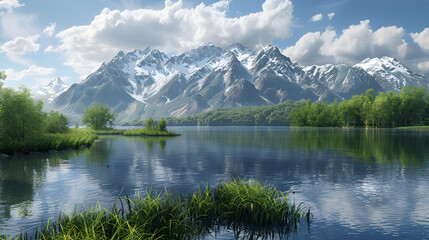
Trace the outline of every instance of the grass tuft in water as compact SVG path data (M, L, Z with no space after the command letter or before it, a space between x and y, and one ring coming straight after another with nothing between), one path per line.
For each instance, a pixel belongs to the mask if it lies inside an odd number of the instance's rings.
M220 184L217 188L212 188L207 184L190 196L174 195L167 193L154 193L150 189L144 198L137 194L133 200L127 197L119 198L111 210L103 209L99 204L89 210L85 209L81 212L75 211L66 215L60 214L57 220L49 221L41 227L30 238L28 233L23 233L15 239L42 239L46 240L55 239L201 239L207 234L217 233L222 229L232 230L236 238L250 239L255 238L268 239L277 235L281 238L296 230L298 225L303 218L307 217L308 223L311 216L310 210L304 211L303 203L297 206L289 202L287 196L270 185L262 185L254 180L247 181L239 179ZM5 234L1 239L7 239Z

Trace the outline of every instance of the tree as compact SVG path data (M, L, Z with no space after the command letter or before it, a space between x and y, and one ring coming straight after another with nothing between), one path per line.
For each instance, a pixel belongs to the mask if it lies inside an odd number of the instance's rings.
M0 89L2 87L4 83L3 84L4 79L5 81L7 76L4 71L0 71Z
M78 129L79 129L79 124L76 120L75 124L75 128Z
M164 118L162 117L159 123L158 122L158 127L160 131L167 131L166 124L166 122Z
M35 105L33 100L30 96L30 90L26 88L22 88L18 91L9 88L1 89L1 98L0 121L2 138L7 139L22 139L40 135L44 128L46 114L42 112L43 102L39 100Z
M46 131L49 133L64 133L68 131L68 124L69 122L67 117L60 113L52 110L48 115L46 123Z
M115 117L113 113L110 113L110 110L108 106L104 106L103 104L98 104L100 105L91 106L86 108L84 113L82 117L82 122L83 124L88 126L93 129L98 130L107 128L107 124L108 122L110 126L112 126L114 121L115 121Z
M154 121L150 116L145 122L145 128L149 130L152 130L154 126Z

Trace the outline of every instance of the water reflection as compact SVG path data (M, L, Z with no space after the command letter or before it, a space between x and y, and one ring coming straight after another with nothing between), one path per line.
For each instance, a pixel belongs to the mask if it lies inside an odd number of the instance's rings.
M0 231L4 228L13 233L27 229L50 217L56 217L59 211L72 211L76 205L81 209L83 201L88 207L99 201L106 207L110 207L118 193L133 195L137 190L142 194L151 187L162 192L166 186L169 192L187 193L192 192L202 183L216 184L238 177L254 178L263 182L267 181L284 191L291 189L296 193L290 196L298 202L304 201L311 207L315 217L310 232L300 232L291 238L311 239L330 238L349 238L388 239L393 237L404 238L421 238L429 233L429 209L426 204L429 200L428 162L429 158L429 132L424 131L345 129L281 128L210 128L175 128L170 129L183 134L177 138L103 136L100 141L87 149L14 156L0 160ZM230 234L223 239L231 239Z

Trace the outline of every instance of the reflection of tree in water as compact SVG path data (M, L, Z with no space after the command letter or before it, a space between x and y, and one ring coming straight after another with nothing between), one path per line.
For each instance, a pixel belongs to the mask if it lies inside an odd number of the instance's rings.
M374 160L380 163L387 163L399 160L405 165L420 165L423 159L429 157L429 148L425 147L429 144L429 131L411 131L391 129L350 129L328 128L291 128L288 130L272 131L268 131L255 128L250 128L243 131L228 131L228 130L216 132L208 131L198 131L196 138L207 141L234 146L242 145L263 148L289 150L311 152L323 150L330 150L342 154L346 154L356 159L373 162Z
M32 214L29 210L35 193L40 188L42 183L46 178L47 168L58 167L63 159L67 159L71 157L76 157L79 153L78 149L65 151L44 153L33 153L29 155L17 154L6 158L0 159L0 223L3 223L11 217L11 207L16 206L19 210L19 214L24 217Z

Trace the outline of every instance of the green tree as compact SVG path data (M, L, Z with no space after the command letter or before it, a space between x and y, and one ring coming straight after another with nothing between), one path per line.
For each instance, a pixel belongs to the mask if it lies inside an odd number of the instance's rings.
M107 128L107 124L108 122L110 126L112 126L114 121L115 121L115 117L113 113L110 113L110 110L108 106L104 106L103 104L98 104L100 105L91 106L86 108L84 113L82 117L82 122L83 124L88 126L93 129L98 130L105 129Z
M160 131L167 131L166 124L166 122L164 118L162 117L159 123L158 122L158 127Z
M5 78L7 77L4 71L0 71L0 89L2 87L4 83L2 82L7 79Z
M44 128L46 114L42 112L43 102L39 100L35 105L33 100L30 96L30 90L26 88L22 88L18 91L9 88L1 89L1 96L2 100L1 103L0 116L1 134L3 139L21 139L28 138L39 135L43 132Z
M79 124L76 120L75 124L75 128L78 129L79 129Z
M48 115L47 117L46 126L46 131L49 133L64 133L68 131L68 124L69 122L67 117L60 113L52 110Z
M145 128L149 130L152 130L154 127L154 121L150 116L145 122Z

